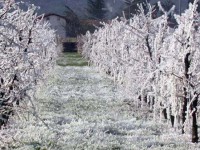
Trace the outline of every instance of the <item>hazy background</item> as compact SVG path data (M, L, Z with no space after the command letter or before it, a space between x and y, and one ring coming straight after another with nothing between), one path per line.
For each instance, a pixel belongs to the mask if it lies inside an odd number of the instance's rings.
M23 2L35 4L36 6L40 6L40 10L38 12L39 14L46 13L56 13L62 15L64 15L65 7L65 5L69 6L80 18L85 18L86 16L87 0L15 0L18 1L23 1ZM125 6L123 0L105 0L107 9L108 9L110 13L108 13L109 17L108 15L109 18L116 15L118 12L122 11L122 10L124 7Z
M15 0L18 1L22 1L28 3L32 3L36 5L36 6L40 6L40 10L38 12L39 14L46 13L56 13L62 15L64 15L65 7L65 5L67 5L81 18L86 18L86 12L87 4L87 0ZM106 18L111 18L122 12L122 11L125 6L124 1L122 0L105 0L107 9L109 10L108 17ZM181 7L181 11L183 11L187 8L187 4L188 0L180 0ZM172 0L176 5L176 12L180 11L179 10L179 0ZM150 0L151 3L155 3L156 2L160 0Z

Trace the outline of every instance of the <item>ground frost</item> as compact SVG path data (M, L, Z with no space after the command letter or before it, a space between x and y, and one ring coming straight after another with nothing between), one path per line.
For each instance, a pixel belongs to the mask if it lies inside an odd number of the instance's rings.
M192 145L184 141L188 141L175 133L168 135L168 126L156 123L148 119L144 119L144 116L138 114L135 108L127 104L127 99L123 94L123 89L118 88L113 82L113 81L104 75L99 74L93 67L84 66L79 64L81 66L68 66L65 59L65 64L60 66L56 66L54 73L51 74L46 82L41 86L37 92L37 102L36 102L39 119L31 114L20 119L13 118L13 122L10 128L4 130L5 134L9 132L7 143L2 142L0 147L7 149L30 150L71 150L75 149L80 150L122 150L169 149L178 149L182 150L193 149L198 149L198 145Z

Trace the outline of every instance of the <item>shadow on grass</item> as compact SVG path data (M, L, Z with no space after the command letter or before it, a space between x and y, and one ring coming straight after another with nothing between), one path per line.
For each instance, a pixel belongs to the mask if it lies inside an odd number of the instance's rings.
M83 66L87 66L88 64L88 62L83 58L82 57L79 53L73 52L68 52L64 53L60 56L56 62L57 62L57 65L65 67L66 66L81 66L79 67Z

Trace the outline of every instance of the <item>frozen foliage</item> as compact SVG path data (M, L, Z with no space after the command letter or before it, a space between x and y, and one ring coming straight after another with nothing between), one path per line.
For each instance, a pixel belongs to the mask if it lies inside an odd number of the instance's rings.
M39 81L44 78L47 71L51 68L54 63L56 55L56 41L56 37L54 31L50 29L48 23L43 23L41 17L38 17L36 13L35 14L36 7L32 5L28 6L26 11L21 10L18 5L11 0L7 0L3 2L0 2L1 9L0 10L0 126L6 123L8 118L10 114L17 113L15 110L22 106L21 104L23 103L23 107L27 107L30 103L33 108L33 96L35 88ZM27 108L23 108L27 111Z
M118 87L110 78L96 72L94 68L85 66L84 67L70 66L64 67L57 66L48 78L44 84L40 85L36 95L39 101L36 101L38 114L41 118L39 119L25 113L19 117L15 115L8 129L3 130L1 133L0 148L4 147L4 149L29 150L41 149L56 150L83 150L111 150L115 149L126 150L138 150L145 149L158 150L163 149L172 150L176 149L179 150L198 149L200 145L194 145L184 141L185 139L175 132L170 133L166 124L156 124L152 121L144 118L150 114L151 114L148 109L144 109L143 113L136 111L136 107L130 107L129 102L122 94L123 90Z
M153 110L154 116L153 115L154 120L162 120L164 118L172 121L172 126L177 129L181 129L183 133L192 132L192 142L198 142L197 127L197 113L199 110L199 102L200 86L199 82L200 78L200 36L199 23L198 21L199 15L196 10L198 0L195 0L193 6L191 3L188 10L180 16L176 15L175 18L178 24L175 29L168 28L168 15L172 13L174 9L173 7L169 12L166 12L159 3L160 11L163 11L164 15L156 19L152 19L152 9L149 5L149 13L146 15L141 7L141 13L128 20L124 18L120 19L117 18L97 30L92 34L88 32L85 36L79 38L80 44L79 43L80 50L84 57L99 68L99 71L105 72L113 77L114 81L122 85L125 89L125 95L129 96L135 104L137 106L143 108L143 106L148 105Z

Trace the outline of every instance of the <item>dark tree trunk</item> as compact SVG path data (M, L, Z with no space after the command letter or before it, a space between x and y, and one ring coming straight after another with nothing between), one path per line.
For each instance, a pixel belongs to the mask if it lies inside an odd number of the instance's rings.
M192 142L194 143L198 143L198 132L197 119L197 115L196 117L197 113L197 104L198 98L199 97L195 98L194 102L192 104L191 110L193 111L192 116Z
M198 141L198 134L197 119L197 109L198 95L192 103L191 108L190 106L192 113L192 141L193 143L197 143ZM188 86L192 87L193 88L195 87L188 82L190 76L188 72L191 64L189 57L190 57L190 53L187 53L184 60L185 66L185 76L187 80L188 84ZM188 94L190 94L185 87L184 90L185 96L184 103L183 108L183 113L182 113L184 118L182 118L185 123L185 119L186 113L184 112L188 109L184 107L187 107L188 101Z
M163 115L166 120L168 119L167 116L167 109L165 107L162 112ZM171 114L170 115L170 119L172 127L174 127L174 121L175 117Z
M167 119L167 109L165 107L162 112L162 113L164 117L164 119Z
M172 115L170 115L170 116L172 127L174 127L174 121L175 117Z
M183 134L185 133L184 128L184 124L186 120L186 117L187 105L189 101L188 96L186 95L188 95L186 87L183 88L184 92L184 96L183 103L182 114L181 119L182 117L182 126L183 124L182 129L182 134ZM189 75L188 73L190 65L190 61L189 59L190 53L187 53L184 59L185 69L185 77L188 81L189 79Z
M152 51L149 41L149 36L148 34L145 40L146 40L146 47L147 45L149 55L151 60L152 60Z
M187 105L188 101L186 88L184 88L184 94L183 103L182 114L181 118L182 116L182 134L186 133L185 132L184 129L184 125L186 118Z

